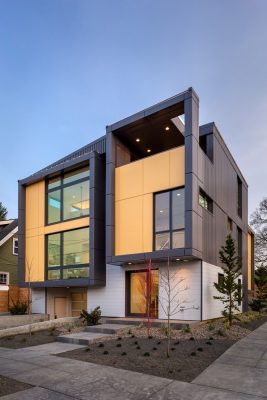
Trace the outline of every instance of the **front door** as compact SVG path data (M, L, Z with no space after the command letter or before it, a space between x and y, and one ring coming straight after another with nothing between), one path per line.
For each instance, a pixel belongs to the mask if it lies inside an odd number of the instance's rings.
M133 316L144 317L149 314L151 318L158 318L158 295L159 283L158 270L151 270L150 273L145 270L143 271L139 271L129 272L129 305L128 309L129 316Z
M67 312L66 308L67 302L66 297L55 297L54 300L54 308L55 318L67 317Z

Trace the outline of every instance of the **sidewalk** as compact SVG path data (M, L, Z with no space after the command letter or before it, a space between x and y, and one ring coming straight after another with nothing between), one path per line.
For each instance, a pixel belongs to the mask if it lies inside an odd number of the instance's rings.
M53 354L74 349L82 346L56 342L49 344L16 350L0 348L0 374L35 386L36 387L10 395L2 397L1 400L70 400L74 399L85 400L124 400L128 399L141 400L145 399L154 400L258 400L267 399L267 323L266 323L230 348L191 383L185 383L110 367L57 357Z

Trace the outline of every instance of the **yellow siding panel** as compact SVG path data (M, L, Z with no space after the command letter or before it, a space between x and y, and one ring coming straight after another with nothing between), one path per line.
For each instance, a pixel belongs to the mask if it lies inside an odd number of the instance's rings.
M153 249L153 194L147 194L143 196L143 252L151 252Z
M143 193L151 193L166 189L170 187L170 174L169 151L161 153L154 156L149 157L142 160L144 164L144 174Z
M115 239L115 253L119 255L124 254L129 254L141 252L143 247L142 242L142 217L140 218L138 217L143 215L143 205L142 196L136 197L121 201L116 203L115 210L115 222L116 226Z
M184 150L184 145L177 148L154 155L117 168L115 172L115 255L140 253L152 251L153 247L153 193L163 190L166 190L185 185Z
M185 159L184 146L176 148L170 151L170 187L175 187L184 186L185 182Z
M75 229L84 227L89 226L90 222L90 221L89 217L83 217L85 218L74 219L76 220L67 221L60 223L55 224L43 227L43 232L41 233L48 234L58 232Z
M122 167L116 168L115 175L115 186L116 200L122 200L131 197L139 196L142 194L143 184L143 165L142 161L140 162L134 162L126 165Z

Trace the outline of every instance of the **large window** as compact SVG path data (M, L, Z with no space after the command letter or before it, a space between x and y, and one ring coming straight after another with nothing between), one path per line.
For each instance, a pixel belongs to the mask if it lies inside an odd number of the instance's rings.
M213 213L213 202L211 198L201 189L199 191L199 204L204 208L212 213Z
M89 215L89 166L49 179L47 185L47 223L51 224L75 218L77 218Z
M47 235L47 276L48 280L61 279L67 279L89 277L89 227Z
M160 250L174 248L184 248L184 242L184 188L180 188L166 192L163 192L155 194L154 201L154 246L155 250Z

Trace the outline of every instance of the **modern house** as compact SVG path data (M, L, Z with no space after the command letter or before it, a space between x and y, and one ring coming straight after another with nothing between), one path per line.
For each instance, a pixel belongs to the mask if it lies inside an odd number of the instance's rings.
M216 293L213 283L219 279L221 271L218 251L225 242L226 236L231 232L242 260L243 308L247 307L247 294L253 271L253 259L251 250L253 242L248 240L248 190L247 183L214 123L199 126L199 99L193 88L188 90L107 127L104 136L19 182L19 280L22 287L29 279L33 292L33 312L47 312L52 317L79 315L82 308L92 309L100 304L104 316L123 317L144 315L148 304L153 318L166 318L164 311L165 294L162 279L168 264L172 274L172 281L174 285L181 280L179 291L180 305L172 319L200 320L219 316L222 309L221 302L212 298ZM149 262L152 268L151 291L150 296L146 296L147 272Z

